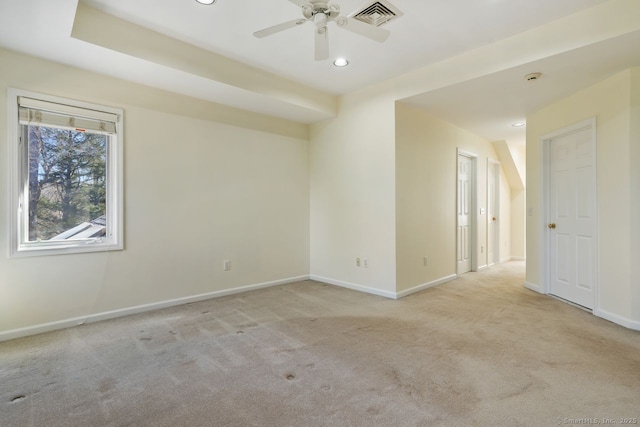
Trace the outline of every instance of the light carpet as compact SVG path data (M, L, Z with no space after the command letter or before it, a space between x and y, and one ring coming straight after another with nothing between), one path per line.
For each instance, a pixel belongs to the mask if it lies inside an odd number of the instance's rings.
M596 317L580 309L523 288L524 263L512 261L478 273L470 273L448 283L396 301L310 281L296 283L78 327L0 344L0 426L542 426L580 424L580 420L632 419L640 416L640 334Z

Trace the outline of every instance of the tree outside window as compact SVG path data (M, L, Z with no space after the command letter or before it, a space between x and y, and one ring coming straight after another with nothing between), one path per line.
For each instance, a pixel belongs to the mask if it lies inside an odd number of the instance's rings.
M29 196L28 235L29 241L50 240L83 223L98 221L106 215L106 174L107 136L79 130L70 130L51 127L23 125L23 132L27 136L29 157L28 162L29 175L28 180ZM104 227L92 237L102 237L105 233Z

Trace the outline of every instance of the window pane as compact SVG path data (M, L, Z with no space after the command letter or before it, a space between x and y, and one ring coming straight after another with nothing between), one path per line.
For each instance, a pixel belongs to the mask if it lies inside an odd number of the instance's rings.
M106 168L108 135L47 126L21 125L22 131L28 142L27 166L28 170L28 241L63 240L73 240L104 237L106 233Z

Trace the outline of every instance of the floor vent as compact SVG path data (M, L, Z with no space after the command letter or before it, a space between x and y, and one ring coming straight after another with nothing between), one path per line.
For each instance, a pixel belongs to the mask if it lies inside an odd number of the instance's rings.
M387 1L381 0L371 4L358 11L352 13L349 16L355 19L368 24L379 27L403 15L398 9Z

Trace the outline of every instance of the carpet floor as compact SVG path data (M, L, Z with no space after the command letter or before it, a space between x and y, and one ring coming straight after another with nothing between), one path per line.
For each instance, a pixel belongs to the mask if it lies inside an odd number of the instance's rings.
M448 283L396 301L310 281L295 283L82 326L61 331L0 343L0 426L539 426L620 423L637 424L640 416L640 334L598 318L578 308L524 289L524 263L510 262L476 273L470 273Z

